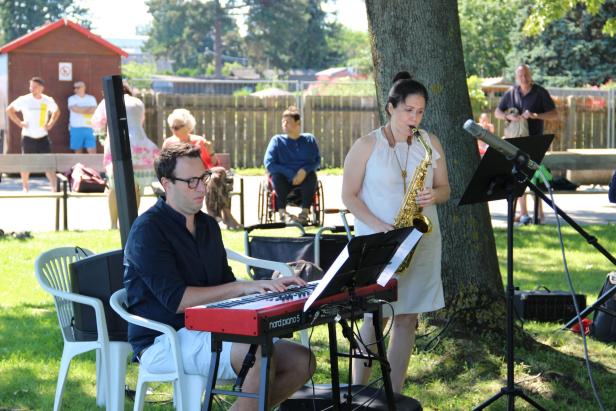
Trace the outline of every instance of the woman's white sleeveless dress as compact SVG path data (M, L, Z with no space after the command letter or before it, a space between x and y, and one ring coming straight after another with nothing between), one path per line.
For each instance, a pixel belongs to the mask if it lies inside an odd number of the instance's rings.
M367 163L363 182L359 196L373 214L386 223L393 224L404 197L403 181L400 167L404 168L408 150L408 157L406 185L410 185L415 169L425 157L425 151L420 142L414 140L409 147L406 142L397 143L394 149L390 146L381 128L371 132L377 140ZM416 249L410 264L405 273L401 274L398 279L398 301L393 304L395 314L421 313L437 310L444 306L443 290L441 276L441 235L436 207L432 205L423 209L422 213L430 219L433 227L431 233L423 235ZM429 167L425 182L425 187L433 187L433 169L440 156L432 144L428 132L420 130L422 137L432 146L432 165ZM374 234L374 230L356 218L355 227L357 235ZM389 315L387 308L383 315Z

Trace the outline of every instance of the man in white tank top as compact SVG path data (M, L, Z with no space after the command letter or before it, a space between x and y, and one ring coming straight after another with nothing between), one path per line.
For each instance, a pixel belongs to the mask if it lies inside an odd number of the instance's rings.
M22 154L35 153L51 153L51 143L48 136L48 131L54 126L60 115L60 110L52 97L43 94L44 88L44 81L39 77L33 77L29 82L29 87L30 93L19 97L12 102L8 107L6 111L8 116L12 122L21 128L21 137ZM45 173L51 185L51 190L56 191L56 181L55 170L48 170ZM29 191L29 172L23 171L21 173L23 191ZM22 118L17 115L17 112L21 112Z

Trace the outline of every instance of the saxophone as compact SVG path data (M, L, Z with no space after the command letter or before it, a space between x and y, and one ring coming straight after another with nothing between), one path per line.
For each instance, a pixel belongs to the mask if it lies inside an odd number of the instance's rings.
M417 203L417 194L424 189L428 168L431 164L432 156L432 150L430 146L424 139L417 128L411 126L411 133L423 147L425 151L424 158L414 172L411 182L406 190L404 199L393 224L395 228L414 227L424 234L432 232L432 224L428 217L421 214L422 208ZM398 274L403 272L409 265L414 252L413 250L401 264L397 270Z

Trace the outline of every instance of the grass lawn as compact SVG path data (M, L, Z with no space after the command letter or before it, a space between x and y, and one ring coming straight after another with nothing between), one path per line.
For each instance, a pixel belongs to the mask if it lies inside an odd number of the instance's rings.
M99 252L120 248L119 231L89 231L84 232L34 233L34 238L22 241L10 238L0 239L0 389L0 409L51 410L62 347L62 340L51 296L42 291L33 275L33 261L43 251L57 246L76 245ZM428 344L435 333L428 334L432 329L423 323L420 327L416 351L412 357L404 393L420 400L426 410L462 410L471 409L500 390L506 379L505 340L489 335L455 338L446 331L435 344ZM535 344L521 343L516 346L516 382L548 410L578 410L599 409L594 401L583 360L582 339L570 332L558 332L558 324L526 322L523 331L535 340ZM515 240L515 280L520 289L531 290L540 285L556 290L567 290L555 228L551 226L516 227ZM609 262L572 229L565 228L565 242L569 266L576 291L587 295L589 305L594 300L607 272L614 270ZM94 354L84 354L73 360L63 399L63 409L86 410L95 408ZM616 409L616 352L614 344L606 344L589 339L589 350L595 381L607 410ZM312 335L312 347L319 359L315 383L327 383L329 379L326 327L317 327ZM154 386L154 394L147 397L146 409L172 410L169 385ZM586 229L598 238L606 249L616 252L616 231L613 226L591 226ZM224 231L226 245L234 250L243 251L243 233ZM495 230L502 274L505 273L505 230ZM134 389L137 367L130 364L127 382ZM506 410L506 401L502 398L489 409ZM244 266L232 264L237 276L244 276ZM341 363L341 377L346 380L346 364ZM530 409L523 401L517 400L518 409ZM126 400L126 409L132 409L132 401Z

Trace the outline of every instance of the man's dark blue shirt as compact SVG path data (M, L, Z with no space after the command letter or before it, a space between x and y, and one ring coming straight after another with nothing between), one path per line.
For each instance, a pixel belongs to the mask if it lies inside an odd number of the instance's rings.
M170 325L177 330L184 327L184 314L176 312L187 286L213 286L236 281L228 263L219 226L213 218L200 211L195 216L196 236L192 235L186 227L185 217L167 205L163 199L159 199L157 203L137 219L132 227L125 247L124 262L125 267L124 284L127 291L129 312ZM158 332L134 325L129 324L128 337L134 352L138 353L152 344Z
M311 133L302 133L297 139L293 139L284 134L280 134L273 136L269 143L264 156L264 164L269 174L283 174L290 183L297 173L299 169L303 169L308 173L315 172L319 169L321 160L320 153L316 139Z
M554 110L556 106L548 91L540 85L532 84L531 90L525 95L521 94L520 86L516 86L510 89L504 94L499 102L498 108L504 112L508 109L513 107L517 108L520 115L527 110L533 113L542 114ZM528 119L529 136L543 135L544 121L537 119Z

